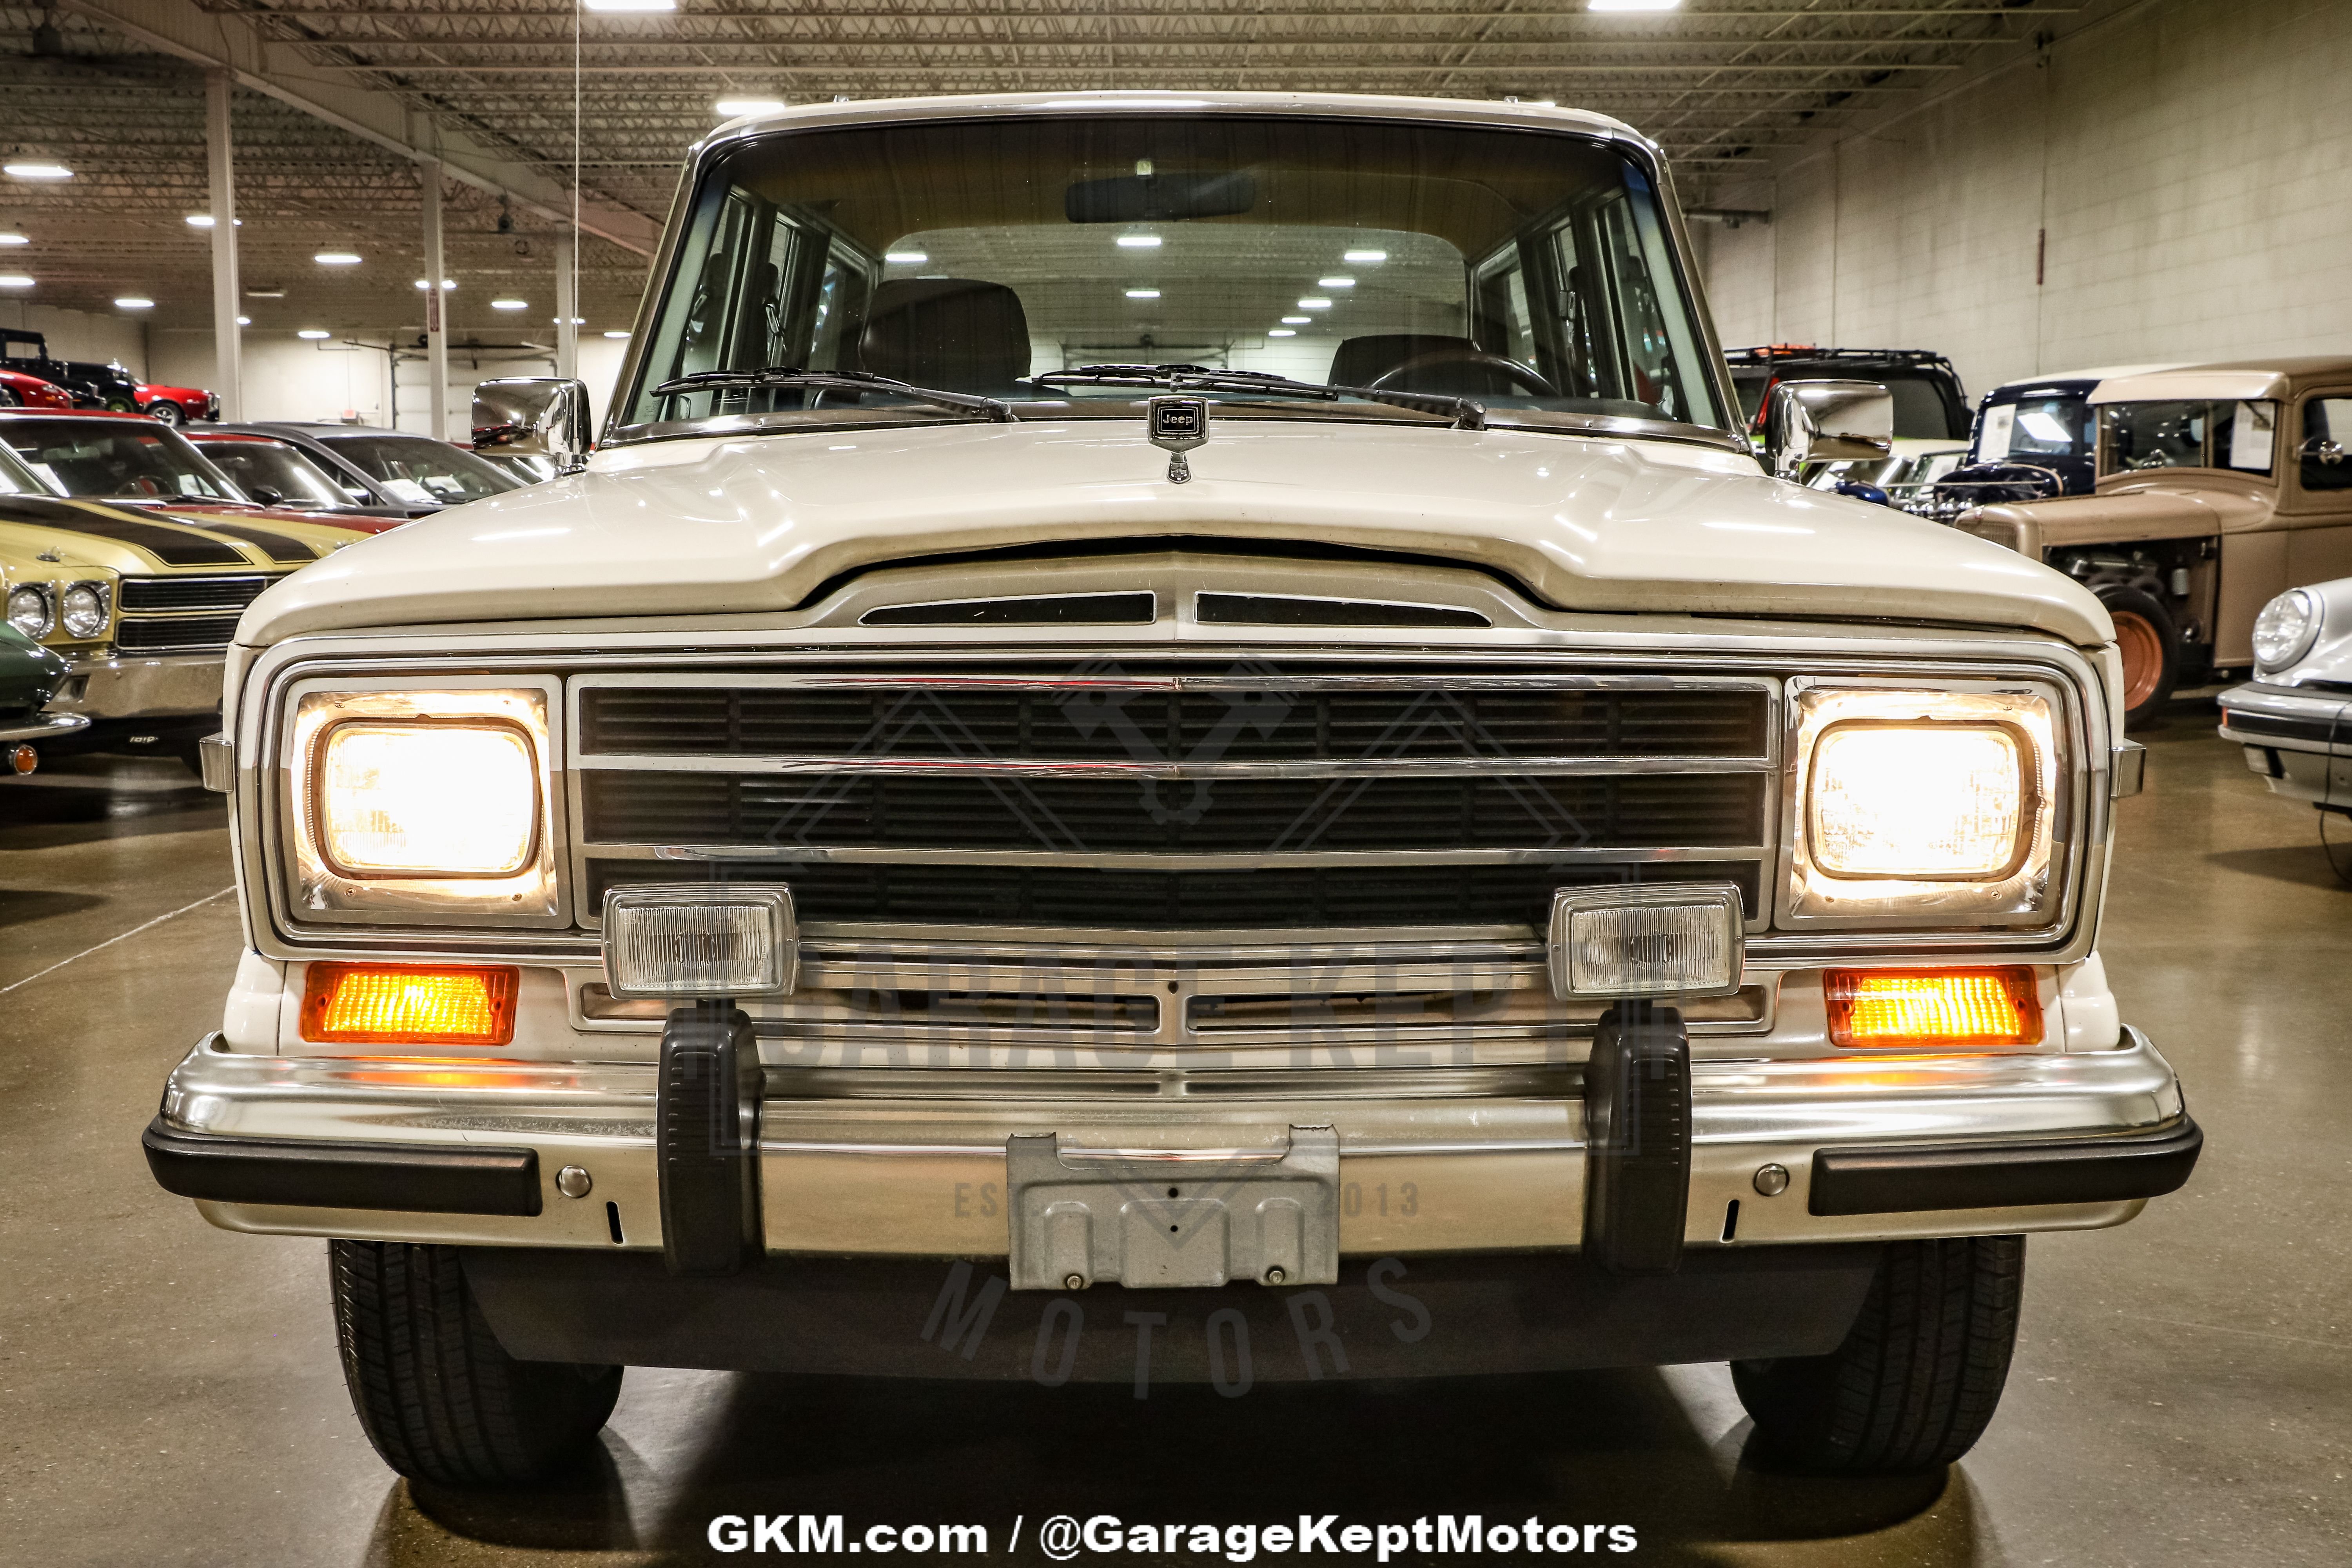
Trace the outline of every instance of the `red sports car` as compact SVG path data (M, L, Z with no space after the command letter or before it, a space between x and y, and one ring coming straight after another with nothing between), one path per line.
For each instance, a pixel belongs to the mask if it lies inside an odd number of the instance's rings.
M201 389L142 384L135 387L134 397L140 411L165 424L177 426L194 420L213 420L218 418L218 395Z
M72 396L65 389L38 377L13 371L0 370L0 406L50 407L70 409L73 405Z

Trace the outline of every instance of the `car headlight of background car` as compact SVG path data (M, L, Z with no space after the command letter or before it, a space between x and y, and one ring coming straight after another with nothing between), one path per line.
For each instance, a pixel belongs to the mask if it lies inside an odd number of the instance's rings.
M99 637L105 632L111 616L110 591L107 584L94 581L75 582L66 588L61 600L61 619L67 632L75 637L89 638Z
M373 923L548 924L564 918L548 717L556 705L554 682L525 684L505 678L486 678L478 688L457 679L432 689L396 689L389 683L303 681L292 689L290 721L284 728L281 815L292 831L287 889L296 918Z
M2271 599L2259 613L2251 637L2256 667L2263 672L2275 672L2289 668L2305 657L2315 644L2322 627L2323 611L2319 596L2297 587Z
M51 588L46 583L19 585L6 593L5 614L9 625L26 637L36 640L47 636L56 626L56 608Z
M2067 827L2066 763L2055 696L2008 686L1973 690L1926 690L1892 688L1803 690L1796 696L1791 846L1785 914L1800 924L1852 921L1877 924L1958 920L2017 925L2048 919L2059 890L2053 874Z

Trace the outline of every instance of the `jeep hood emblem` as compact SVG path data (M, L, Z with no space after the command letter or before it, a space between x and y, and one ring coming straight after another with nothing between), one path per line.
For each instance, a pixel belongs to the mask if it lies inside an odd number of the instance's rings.
M1186 484L1192 478L1185 453L1206 443L1209 433L1208 402L1205 397L1188 395L1157 395L1147 400L1147 431L1151 444L1171 453L1167 479L1171 484Z

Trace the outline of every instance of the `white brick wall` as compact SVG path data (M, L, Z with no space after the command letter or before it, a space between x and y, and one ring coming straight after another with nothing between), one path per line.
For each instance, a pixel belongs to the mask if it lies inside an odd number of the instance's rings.
M1773 222L1712 235L1706 268L1710 300L1726 346L1777 342L1937 349L1953 357L1971 395L2036 372L2123 362L2352 352L2352 6L2336 0L2152 0L2117 14L1892 123L1842 140L1766 182L1720 195L1721 205L1773 208ZM2036 236L2047 230L2044 282L2035 287Z

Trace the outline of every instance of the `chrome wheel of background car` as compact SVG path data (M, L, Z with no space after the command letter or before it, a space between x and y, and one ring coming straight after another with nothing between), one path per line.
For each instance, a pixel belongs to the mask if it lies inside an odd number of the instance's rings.
M144 411L161 423L175 426L184 423L186 415L177 403L168 398L157 397L151 401Z
M2141 589L2112 584L2096 590L2113 619L2122 665L2126 728L2136 727L2152 720L2169 699L2179 676L2180 658L2179 636L2169 614L2154 597Z
M0 385L0 407L10 407L21 405L21 399L14 390L4 385Z

